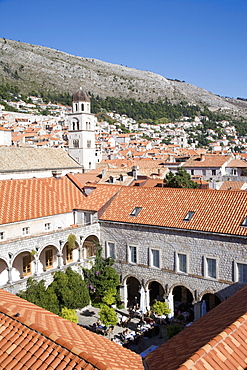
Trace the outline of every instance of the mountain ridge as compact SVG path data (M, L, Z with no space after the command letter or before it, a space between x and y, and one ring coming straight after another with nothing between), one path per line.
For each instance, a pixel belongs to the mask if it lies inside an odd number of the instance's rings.
M181 101L186 101L191 104L197 104L201 106L207 106L212 110L220 110L238 116L247 117L247 102L245 101L221 97L203 89L182 81L169 79L153 72L140 70L91 58L87 58L73 55L47 47L41 46L0 38L0 76L2 83L13 83L17 85L23 93L46 90L72 93L77 90L80 86L86 91L104 98L111 96L119 98L132 98L142 101L147 102L151 100L155 101L168 99L172 103L177 103Z

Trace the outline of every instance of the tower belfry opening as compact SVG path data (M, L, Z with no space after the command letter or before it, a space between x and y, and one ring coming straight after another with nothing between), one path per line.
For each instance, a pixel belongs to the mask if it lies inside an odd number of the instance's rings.
M72 95L72 113L69 114L69 141L68 139L69 146L69 152L70 156L78 162L83 168L84 172L88 171L95 168L95 128L97 119L91 112L91 105L90 98L87 93L80 88L79 90Z

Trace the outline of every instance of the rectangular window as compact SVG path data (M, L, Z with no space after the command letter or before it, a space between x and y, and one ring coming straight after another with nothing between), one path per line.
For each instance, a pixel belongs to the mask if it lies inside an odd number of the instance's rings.
M206 170L204 168L202 171L202 175L205 176L206 176Z
M238 281L242 283L247 283L247 264L243 264L239 263L237 264L238 274Z
M84 213L84 224L86 225L90 225L91 223L91 214L89 213Z
M91 148L91 140L87 140L87 148Z
M51 228L51 223L45 223L45 231L49 231Z
M0 241L5 239L5 233L4 232L0 232Z
M185 254L180 254L179 252L178 257L178 271L180 272L187 273L187 255Z
M191 176L195 175L194 174L194 170L191 170Z
M216 259L208 258L206 258L207 268L207 276L212 278L216 279Z
M115 243L112 242L108 242L107 245L107 257L111 257L111 258L115 259Z
M212 171L212 175L215 176L216 174L216 170L213 169Z
M155 267L159 268L160 266L160 257L159 250L157 250L153 249L152 251L151 249L151 264L154 268Z
M31 255L29 254L22 257L24 258L22 259L23 263L23 274L24 276L27 275L31 274Z
M137 247L133 246L130 246L129 249L129 262L133 263L137 263Z
M25 235L29 235L29 229L30 231L29 227L25 227L23 228L22 229L22 235L25 236Z
M45 264L46 268L52 268L53 266L53 250L51 249L49 249L45 251Z

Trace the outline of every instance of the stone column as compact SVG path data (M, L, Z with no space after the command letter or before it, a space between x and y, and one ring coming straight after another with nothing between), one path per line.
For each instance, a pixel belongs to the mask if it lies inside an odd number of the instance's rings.
M127 308L128 302L128 291L126 281L123 286L123 295L124 307Z
M11 284L13 282L12 279L12 267L7 267L8 275L8 282L7 283Z
M83 258L82 257L82 250L83 250L82 246L79 246L78 249L78 262L82 262Z
M35 268L34 272L34 276L38 276L38 268L39 260L36 254L34 257L34 268Z
M150 291L148 288L145 292L145 297L147 310L150 310Z
M58 267L57 265L58 269L61 269L63 265L63 254L60 252L57 253L58 261Z
M170 292L168 295L168 305L171 312L168 314L168 318L170 319L174 317L174 303L173 294Z

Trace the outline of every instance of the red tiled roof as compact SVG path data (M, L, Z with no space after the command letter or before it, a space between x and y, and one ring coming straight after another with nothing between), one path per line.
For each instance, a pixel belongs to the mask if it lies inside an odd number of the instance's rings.
M183 167L187 168L190 167L201 167L218 168L225 164L225 163L231 159L231 157L229 156L213 154L209 154L211 155L204 155L202 160L200 157L192 157L187 160L183 165Z
M242 188L245 184L245 182L239 181L224 181L220 188L220 190L241 190Z
M143 369L141 357L104 337L89 331L46 310L1 289L0 291L0 369L8 370L13 369L37 369L41 370L46 369L81 369L90 370L94 369L107 370L139 370ZM18 312L20 315L15 317Z
M78 204L76 208L79 209L87 210L96 211L100 210L111 198L115 196L115 195L121 188L121 186L117 185L111 185L97 184L92 192L85 198L83 200L80 204Z
M214 370L227 369L231 370L234 369L245 370L247 365L247 287L245 287L198 320L162 345L154 351L146 356L145 360L149 370L196 370L207 369Z
M240 235L247 235L247 228L240 226L247 214L247 193L242 191L233 191L235 192L212 190L190 189L162 188L155 188L123 187L103 214L100 219L119 222L137 224L154 225L172 228L195 230L217 233ZM189 211L195 212L189 223L183 220ZM137 217L130 216L135 207L140 207L142 208Z
M4 180L0 181L1 206L0 207L0 224L15 222L58 214L70 212L75 208L76 204L80 203L85 196L82 193L66 176L59 179L51 178L40 178L8 180Z

